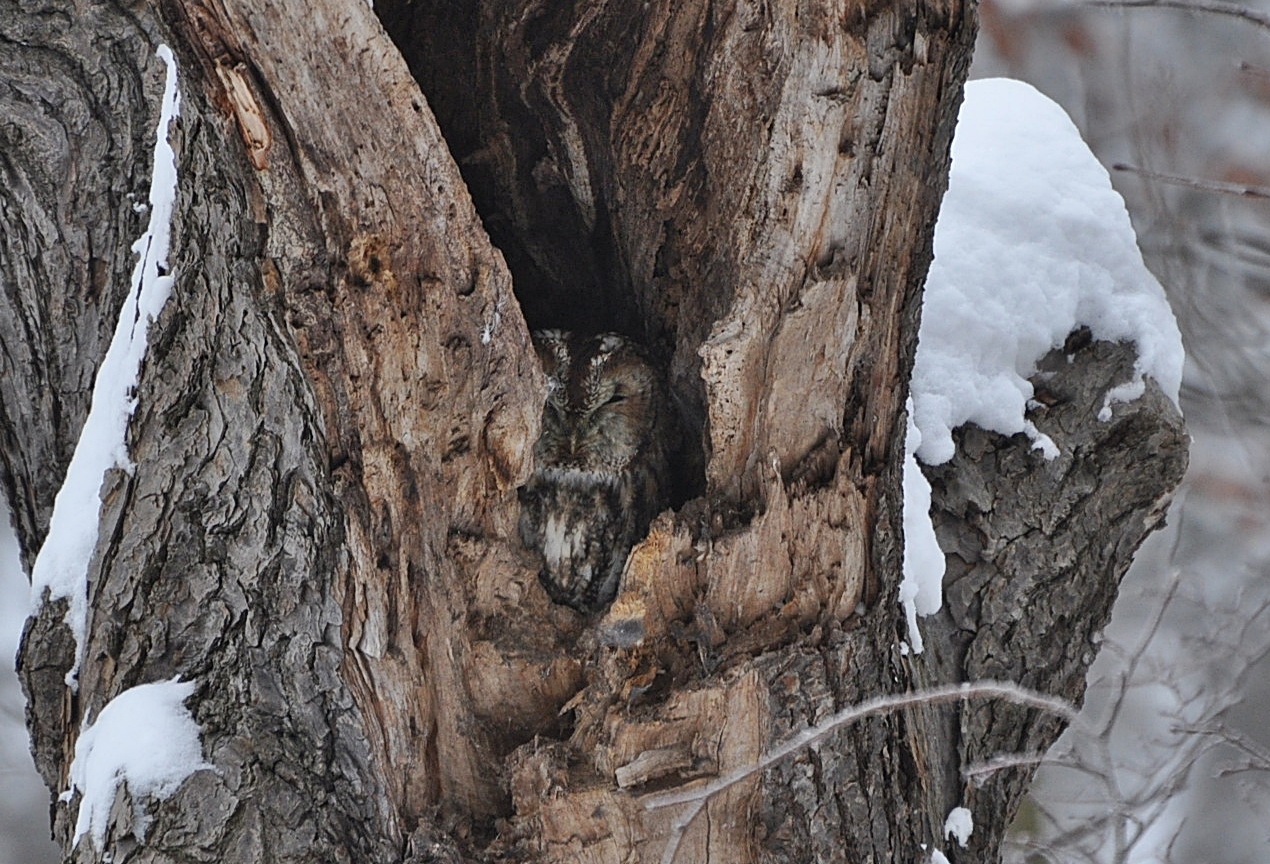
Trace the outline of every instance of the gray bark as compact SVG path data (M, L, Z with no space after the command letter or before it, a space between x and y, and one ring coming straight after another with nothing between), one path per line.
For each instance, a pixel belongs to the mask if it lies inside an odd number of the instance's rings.
M357 708L341 676L340 612L334 581L348 555L331 483L322 421L274 303L264 302L257 260L266 237L239 185L216 182L224 167L227 128L186 81L179 141L181 180L173 260L179 283L161 319L153 325L129 443L136 473L112 472L103 485L99 544L90 568L91 632L77 694L62 681L75 655L61 600L48 605L29 623L20 663L37 768L53 792L63 791L79 725L129 686L181 675L200 684L192 703L208 757L220 773L200 772L158 809L144 847L136 848L128 805L107 841L117 860L259 859L266 848L279 860L390 860L391 813L371 761ZM133 268L130 246L146 224L131 204L145 200L163 76L152 39L130 15L110 7L45 18L10 7L0 13L5 41L7 157L17 183L7 184L4 411L6 483L28 566L47 528L53 498L86 414L95 366L104 354ZM74 825L74 804L58 803L53 834L66 846ZM86 839L71 859L98 860ZM43 219L49 223L41 239L30 233ZM56 130L37 140L34 129Z
M674 814L646 814L640 796L746 765L782 735L867 696L992 674L1076 699L1120 575L1181 474L1186 444L1176 413L1154 390L1101 425L1089 409L1126 368L1126 348L1084 347L1046 383L1057 399L1037 424L1064 448L1055 463L968 429L955 462L933 473L939 529L951 562L946 611L927 622L929 653L910 659L897 653L902 413L922 281L974 28L973 10L956 4L844 10L831 3L789 9L741 4L383 4L378 9L422 87L364 4L223 2L140 9L0 6L2 164L0 473L29 566L40 545L133 264L128 248L143 226L128 195L144 195L160 85L154 44L172 44L183 71L173 297L152 332L128 443L137 470L103 483L100 540L90 567L90 632L77 694L62 683L75 651L57 601L29 624L20 658L37 766L53 793L63 791L80 724L127 687L180 674L200 688L190 702L210 763L164 802L145 802L156 822L138 845L123 791L107 845L116 859L265 861L658 860ZM617 329L642 338L666 367L683 422L676 504L633 552L618 599L599 621L550 604L516 535L516 489L527 477L543 390L524 323ZM993 855L1027 772L967 788L958 768L1001 749L1040 749L1060 731L1055 721L1005 706L913 711L865 723L721 796L686 834L680 861L915 861L959 802L975 809L975 861ZM68 853L76 801L57 804L54 832Z
M928 649L914 675L915 685L961 680L1008 680L1082 704L1086 672L1098 649L1100 633L1109 618L1119 582L1144 536L1162 525L1173 492L1186 470L1189 439L1177 410L1150 378L1143 398L1114 406L1110 422L1096 419L1109 390L1133 378L1133 346L1090 341L1085 329L1070 336L1066 347L1042 359L1034 384L1039 403L1031 418L1058 446L1061 454L1051 462L1041 458L1024 435L1009 439L971 426L956 431L957 454L948 464L924 470L932 484L932 515L947 564L944 608L922 622ZM1002 755L1042 756L1064 727L1057 718L1008 704L970 704L943 714L944 734L934 732L941 720L931 716L926 751L933 783L976 814L976 827L967 850L951 860L975 861L996 855L1008 820L979 821L979 812L1013 814L1034 768L1010 769L970 782L959 772Z

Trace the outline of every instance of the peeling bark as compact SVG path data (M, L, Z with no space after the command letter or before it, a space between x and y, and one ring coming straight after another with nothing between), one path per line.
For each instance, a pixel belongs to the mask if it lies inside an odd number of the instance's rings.
M199 684L191 703L209 763L167 800L142 802L155 821L139 843L122 789L107 844L115 860L346 861L659 861L676 813L643 809L645 796L751 765L772 743L843 706L881 693L990 675L1078 699L1093 643L1134 549L1158 520L1186 459L1179 417L1155 389L1102 425L1091 408L1133 363L1127 346L1082 346L1043 383L1055 397L1035 423L1064 449L1051 464L1017 441L961 430L957 459L932 473L940 538L951 557L945 611L926 621L928 653L905 658L898 604L903 406L924 273L974 28L973 9L954 2L898 7L687 2L639 4L334 3L169 0L143 9L51 3L41 12L0 0L0 219L0 467L28 566L39 549L129 277L161 83L154 45L171 44L182 68L172 298L152 330L128 441L136 471L111 473L102 486L101 537L90 565L90 634L77 693L62 682L75 654L62 601L43 605L27 627L20 662L37 765L52 793L63 792L80 727L126 687L180 675ZM1027 776L1020 771L968 788L959 767L1002 750L1044 748L1059 724L1007 705L922 708L863 723L719 795L685 833L679 861L917 861L954 805L973 807L976 845L953 861L991 858ZM517 536L517 488L527 477L545 389L525 325L625 330L665 363L682 425L675 504L633 551L613 607L590 620L549 601ZM97 860L91 841L69 849L78 799L56 803L54 834L74 860Z

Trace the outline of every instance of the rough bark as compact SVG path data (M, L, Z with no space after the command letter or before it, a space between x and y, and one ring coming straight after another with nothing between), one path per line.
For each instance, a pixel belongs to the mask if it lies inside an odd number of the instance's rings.
M1189 438L1174 406L1150 379L1143 398L1115 406L1110 421L1096 419L1110 389L1133 378L1133 346L1090 341L1083 329L1039 363L1033 421L1056 442L1061 454L1050 462L1040 457L1023 435L1010 439L969 426L956 431L957 454L948 464L924 470L932 484L932 515L947 564L944 608L922 621L929 650L914 672L915 686L954 680L1010 680L1082 704L1086 671L1095 654L1121 578L1142 539L1162 524L1173 492L1186 470ZM974 813L1013 813L1033 769L1006 770L968 781L959 772L1002 755L1042 756L1063 728L1058 719L1005 703L971 704L944 714L944 737L933 731L940 721L928 716L928 769ZM968 850L955 860L981 860L997 855L1008 819L980 823L978 817Z
M5 166L0 247L0 454L27 564L39 548L133 264L127 248L142 226L128 196L144 193L157 104L155 43L172 44L183 70L173 296L153 331L128 442L137 470L102 485L101 538L90 568L91 630L77 694L62 683L74 653L61 602L44 605L28 626L21 662L37 764L51 790L63 791L80 724L126 687L179 674L200 684L191 703L213 771L197 773L167 801L148 803L156 822L138 846L124 805L107 843L116 860L350 861L659 860L674 812L644 812L640 797L749 764L774 741L853 701L914 686L993 674L1078 699L1092 644L1133 550L1157 520L1185 461L1179 419L1155 390L1099 425L1089 409L1127 362L1124 348L1084 347L1047 382L1056 399L1037 423L1065 453L1049 464L1021 444L964 431L959 459L934 474L941 537L953 554L946 611L928 622L928 654L906 658L897 650L902 409L924 273L974 28L971 6L711 3L381 3L378 9L399 51L363 3L165 2L153 9L0 6L0 158ZM1001 749L1040 749L1060 731L1053 720L1002 706L920 710L867 722L721 795L686 832L679 861L917 861L957 803L975 808L975 861L991 856L1026 778L1018 771L978 790L964 786L959 767ZM591 621L548 601L514 527L544 391L524 324L628 331L665 363L682 422L676 502L632 553L621 593L605 617ZM55 833L68 846L76 802L57 803Z
M181 61L184 100L177 151L182 179L174 235L174 297L155 326L130 437L137 472L113 477L103 490L102 539L89 571L94 611L78 695L60 682L71 656L60 603L48 604L32 622L22 662L39 766L51 789L62 790L79 725L125 687L182 673L202 684L196 710L208 757L223 773L191 783L221 790L192 794L202 811L176 798L165 812L202 814L176 845L233 851L238 860L386 860L395 859L403 831L443 801L462 813L488 814L497 772L459 681L463 601L446 542L456 528L497 532L514 523L514 491L537 427L541 382L501 259L490 247L414 82L366 6L257 9L168 5L147 34L127 12L54 10L47 19L6 8L7 52L15 65L71 67L63 97L33 71L30 102L61 108L49 123L64 126L81 115L126 113L133 162L115 161L112 130L64 131L60 151L68 162L85 153L116 172L67 170L9 208L18 226L48 210L69 224L112 225L110 250L125 250L142 228L128 195L145 193L157 100L153 45L167 40ZM41 397L90 381L106 342L68 353L72 368L49 349L68 339L62 305L91 291L89 262L74 261L40 282L10 279L6 347L25 351L31 366L3 376L18 392L5 399L8 480L13 500L39 502L20 527L28 563L45 534L51 497L44 438L26 435L75 408L52 466L67 463L87 402ZM24 126L31 110L19 102L5 113L28 174L39 180L42 155ZM129 279L130 256L121 251L94 325L108 334ZM107 104L109 78L131 75L132 103ZM68 805L59 804L58 839L69 841ZM6 260L41 260L35 243ZM92 205L64 202L66 185ZM318 80L348 96L332 102ZM141 853L164 857L161 841Z

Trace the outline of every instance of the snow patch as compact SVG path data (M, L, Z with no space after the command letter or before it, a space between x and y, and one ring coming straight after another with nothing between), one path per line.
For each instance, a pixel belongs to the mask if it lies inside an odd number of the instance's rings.
M974 825L971 811L964 807L956 807L950 811L944 824L944 838L953 837L961 848L965 848L968 840L972 833Z
M908 626L909 641L900 647L903 654L924 652L924 645L916 617L929 615L939 610L942 604L942 580L945 569L945 560L930 519L931 489L915 457L923 437L913 421L911 398L908 404L909 417L906 438L906 452L903 472L904 522L903 578L899 590L899 599L905 610Z
M941 464L953 456L952 430L968 422L1005 435L1024 433L1050 458L1058 450L1024 419L1036 362L1079 327L1088 326L1097 340L1134 342L1137 353L1135 381L1147 374L1177 404L1184 358L1178 328L1160 285L1144 264L1123 201L1063 110L1028 84L1006 79L988 79L968 83L952 149L952 169L935 234L935 257L928 276L912 388L916 421L923 437L918 457L927 464Z
M1104 403L1097 416L1100 421L1107 422L1112 419L1112 405L1119 403L1127 403L1141 397L1145 392L1145 381L1141 376L1122 384L1111 388L1105 396Z
M84 727L77 742L70 772L71 788L60 797L68 802L76 790L81 796L72 848L86 832L101 850L110 821L110 813L120 784L126 784L134 803L134 818L138 839L143 840L150 821L143 808L144 797L167 798L194 771L213 767L203 760L197 725L182 702L194 692L195 683L173 680L141 685L120 693L105 706L95 722Z
M932 849L930 857L930 864L950 864L946 856L938 849Z
M146 352L148 323L158 316L170 294L173 280L168 270L171 219L176 197L177 169L175 154L169 142L170 125L179 114L177 66L169 47L161 44L155 53L166 65L166 80L155 146L147 228L131 248L139 256L131 277L131 288L122 306L112 339L94 382L91 407L54 506L47 535L32 568L32 612L44 602L66 597L70 605L65 619L77 643L76 659L66 678L68 686L76 688L86 640L88 609L88 568L97 543L102 479L113 466L131 472L135 467L126 453L126 428L136 406L135 391L140 365Z

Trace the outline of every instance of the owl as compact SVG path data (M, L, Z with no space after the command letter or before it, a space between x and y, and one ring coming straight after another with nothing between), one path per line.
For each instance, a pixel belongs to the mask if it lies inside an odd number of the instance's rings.
M534 448L535 470L521 492L520 534L525 545L541 552L545 565L539 576L551 598L586 613L598 612L613 600L630 548L646 535L650 521L666 505L668 434L671 424L661 378L635 343L613 332L586 338L556 329L533 333L534 344L549 381L540 436Z

